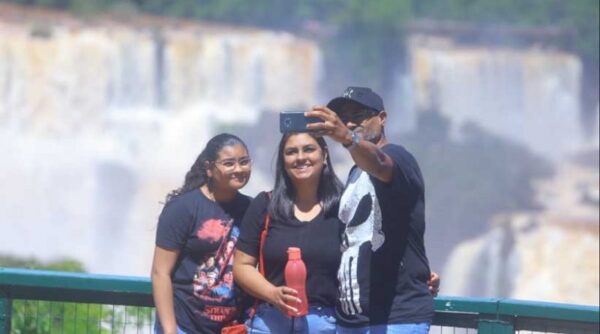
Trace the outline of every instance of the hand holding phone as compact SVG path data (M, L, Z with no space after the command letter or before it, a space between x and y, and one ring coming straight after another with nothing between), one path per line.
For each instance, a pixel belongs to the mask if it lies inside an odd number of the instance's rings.
M322 122L321 118L315 117L308 117L304 116L304 112L300 111L286 111L280 113L280 133L301 132L309 132L313 131L306 128L307 124L311 123Z

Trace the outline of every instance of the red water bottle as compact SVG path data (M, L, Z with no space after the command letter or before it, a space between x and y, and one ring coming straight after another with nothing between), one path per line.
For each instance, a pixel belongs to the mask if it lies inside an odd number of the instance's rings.
M288 315L292 317L297 316L305 316L308 312L308 303L306 293L306 268L301 256L301 249L296 247L289 247L287 251L288 255L288 260L284 270L286 286L295 289L298 293L297 297L301 299L301 304L291 305L298 309L297 313L288 312Z

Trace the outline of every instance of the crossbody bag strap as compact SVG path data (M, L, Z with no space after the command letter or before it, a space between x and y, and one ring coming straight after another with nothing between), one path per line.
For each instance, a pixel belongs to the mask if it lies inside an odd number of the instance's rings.
M266 214L264 223L264 227L261 233L261 236L259 246L259 270L261 274L261 275L265 276L265 271L264 256L263 252L264 246L268 232L268 230L270 222L270 215L267 208L267 212Z
M265 268L263 250L267 235L270 222L270 216L268 208L268 204L264 222L263 229L261 233L261 235L259 245L259 270L261 274L264 278L265 276ZM270 201L272 194L271 192L267 192L267 195Z
M268 208L268 203L262 232L261 233L259 244L259 271L262 276L265 277L265 269L263 252L264 244L266 240L267 235L270 222L270 216ZM250 309L249 314L250 318L254 317L256 310L260 302L257 298L255 302ZM272 196L272 192L267 192L267 195L270 201Z

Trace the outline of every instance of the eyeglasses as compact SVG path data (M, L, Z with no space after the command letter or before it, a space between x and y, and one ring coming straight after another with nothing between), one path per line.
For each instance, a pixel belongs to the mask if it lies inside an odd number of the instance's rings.
M245 158L240 158L239 160L233 159L226 159L218 161L214 161L214 163L223 166L226 171L231 171L235 169L236 165L238 165L243 169L250 168L252 163L252 159L248 157L243 157Z
M347 112L343 112L339 114L341 120L345 125L349 122L356 124L360 124L369 119L379 114L380 112L369 109L363 109L359 110Z

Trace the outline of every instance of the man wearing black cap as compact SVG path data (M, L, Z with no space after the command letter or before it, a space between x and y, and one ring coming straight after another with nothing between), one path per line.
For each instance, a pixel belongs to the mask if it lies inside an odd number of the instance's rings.
M318 131L344 146L350 153L355 164L350 173L345 190L340 202L339 217L346 226L342 243L342 259L338 274L340 296L336 311L339 333L427 333L434 315L433 298L428 282L430 278L438 276L430 272L424 245L425 220L424 215L424 183L418 164L412 155L401 146L387 142L384 130L387 116L381 97L369 88L359 87L348 87L341 96L330 101L327 106L317 106L304 115L311 117L319 117L324 121L307 125L308 129ZM439 279L435 278L433 284L433 294L437 293Z

